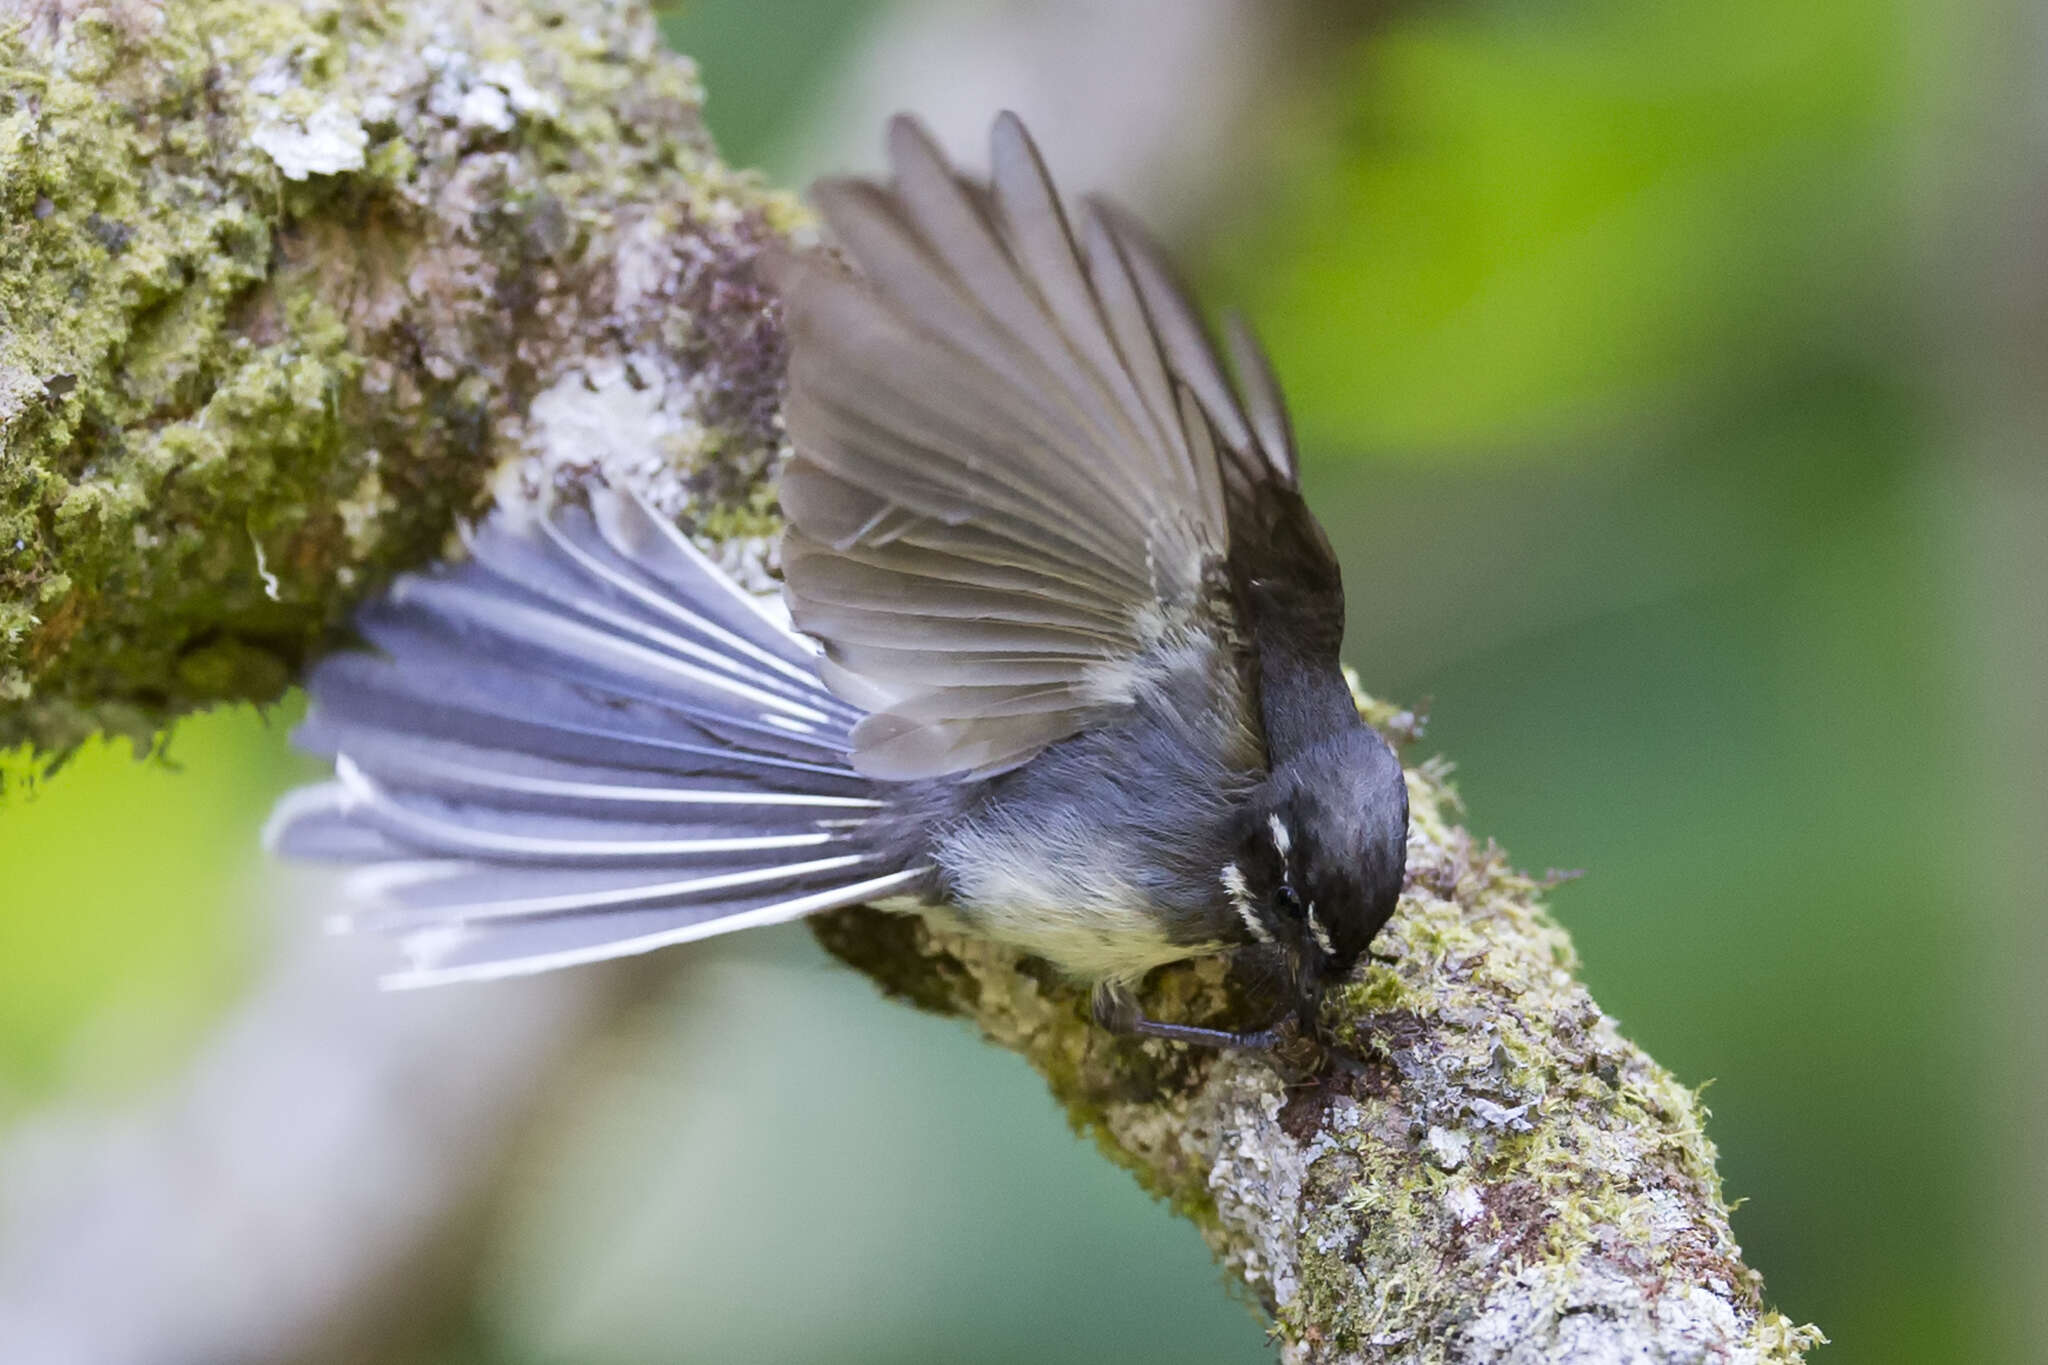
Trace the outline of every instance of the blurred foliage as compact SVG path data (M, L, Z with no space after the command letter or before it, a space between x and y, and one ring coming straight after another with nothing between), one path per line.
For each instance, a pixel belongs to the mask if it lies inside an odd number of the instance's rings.
M1766 380L1823 334L1854 340L1860 315L1893 302L1879 268L1896 247L1902 201L1896 166L1912 92L1902 20L1885 5L1830 3L1786 7L1763 0L1633 4L1561 3L1423 8L1352 51L1332 82L1276 96L1280 111L1265 141L1277 184L1237 201L1256 218L1229 274L1228 296L1259 318L1299 404L1307 446L1511 455L1662 406Z
M660 29L672 49L689 55L698 65L706 92L706 117L729 165L764 168L771 174L787 174L785 150L810 113L809 101L880 6L873 0L678 0L660 9Z
M0 876L5 878L5 912L0 914L0 1116L54 1093L112 1093L130 1087L183 1056L217 1010L243 985L261 939L248 891L260 855L253 838L289 771L305 771L279 752L282 723L267 724L252 708L240 706L185 720L158 753L139 761L126 741L91 740L54 775L31 785L18 775L0 799Z

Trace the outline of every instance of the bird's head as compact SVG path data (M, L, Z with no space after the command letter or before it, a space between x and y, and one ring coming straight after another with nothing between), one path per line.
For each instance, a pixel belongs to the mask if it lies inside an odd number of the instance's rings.
M1220 870L1224 892L1236 916L1237 941L1276 948L1289 969L1303 1023L1311 1028L1324 985L1347 976L1393 913L1404 880L1408 810L1406 787L1399 760L1377 732L1361 724L1299 753L1259 787L1241 814L1234 857Z

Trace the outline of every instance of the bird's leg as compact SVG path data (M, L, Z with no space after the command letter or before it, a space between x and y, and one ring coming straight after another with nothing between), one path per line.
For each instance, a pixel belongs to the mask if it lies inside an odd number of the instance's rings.
M1100 1026L1115 1034L1153 1037L1199 1046L1270 1051L1280 1042L1281 1036L1276 1027L1245 1033L1154 1020L1143 1014L1136 1000L1125 987L1105 981L1096 987L1092 1000L1093 1017Z

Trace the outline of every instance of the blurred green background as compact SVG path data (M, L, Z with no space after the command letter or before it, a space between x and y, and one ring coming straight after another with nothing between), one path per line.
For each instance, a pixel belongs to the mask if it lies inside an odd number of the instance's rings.
M2046 1206L2024 1114L2038 1105L2038 892L2015 867L2041 809L2037 653L2045 581L2010 576L2043 528L2008 493L2041 488L2028 382L2000 369L2006 241L1986 224L2043 177L2036 143L2000 133L2021 89L2004 10L1877 0L1520 3L1270 7L1274 64L1236 114L1211 192L1161 208L1208 298L1247 311L1273 348L1307 447L1310 494L1343 554L1353 603L1349 654L1373 691L1432 707L1427 747L1455 757L1472 824L1530 867L1588 871L1554 896L1601 1003L1683 1080L1707 1082L1738 1234L1777 1305L1859 1363L2044 1359L2027 1246ZM446 1360L1260 1361L1268 1351L1193 1236L1070 1135L1023 1067L829 969L799 930L709 948L620 1044L624 1061L495 1216ZM0 1122L52 1104L106 1106L165 1083L259 968L273 920L253 834L273 794L307 770L284 751L282 718L233 712L183 725L164 763L93 748L37 795L0 810ZM1018 6L702 0L664 14L665 33L704 68L712 127L730 157L787 184L810 172L829 92L895 34Z

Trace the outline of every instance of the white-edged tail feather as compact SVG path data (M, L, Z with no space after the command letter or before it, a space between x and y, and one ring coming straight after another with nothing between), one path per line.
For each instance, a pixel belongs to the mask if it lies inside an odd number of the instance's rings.
M358 615L359 630L380 653L340 653L316 665L307 685L313 702L297 742L334 758L335 779L287 795L266 829L266 844L281 855L360 864L345 885L353 906L335 927L393 935L407 963L386 984L405 987L515 975L630 954L904 892L928 874L879 855L864 828L889 805L845 760L861 712L825 688L816 647L719 571L687 538L635 498L598 488L589 504L524 515L502 512L467 534L468 561L401 579Z
M520 976L627 956L749 928L785 923L821 912L880 899L908 889L926 873L921 869L910 869L793 898L742 907L721 907L718 916L677 916L664 912L630 912L595 921L587 917L503 929L458 923L419 931L400 941L410 966L380 978L386 989L401 989ZM619 930L631 925L631 937L617 937Z

